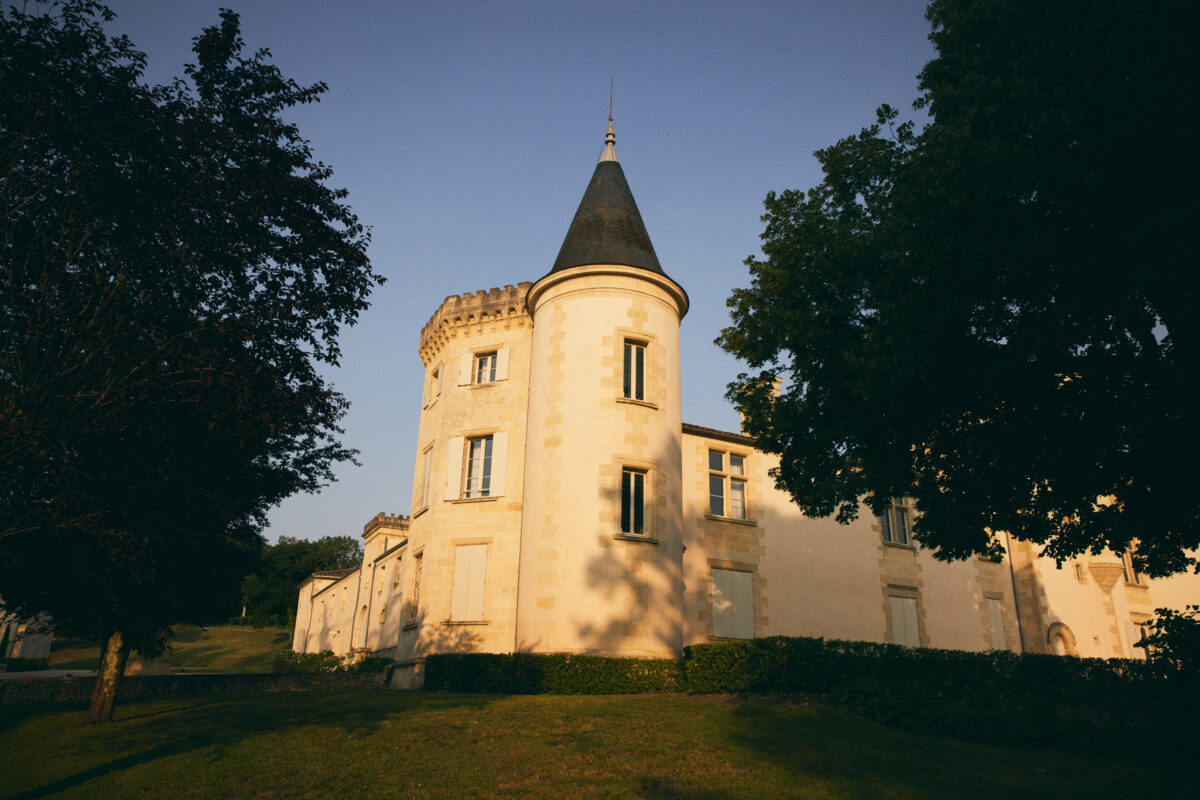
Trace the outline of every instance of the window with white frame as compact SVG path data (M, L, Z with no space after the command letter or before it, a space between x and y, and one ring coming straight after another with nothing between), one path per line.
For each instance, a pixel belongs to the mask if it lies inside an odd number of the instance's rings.
M708 453L709 479L709 514L716 516L739 520L747 520L745 456L734 453L710 449Z
M461 357L458 384L462 386L473 385L490 385L507 379L509 366L509 349L504 347L496 347L483 350L462 352Z
M489 434L451 437L449 444L445 500L450 501L493 498L503 496L505 491L507 432L497 432Z
M621 532L629 534L642 535L647 532L645 524L646 471L632 468L622 468L621 497Z
M454 580L452 595L451 621L483 621L487 544L456 545Z
M905 545L910 545L909 534L911 526L911 515L909 507L899 498L894 498L885 514L880 517L881 532L882 540L886 543Z
M919 624L917 600L915 597L893 595L888 597L892 628L892 643L914 648L920 646Z
M645 343L629 339L624 339L623 368L623 398L645 401Z
M497 379L497 352L480 353L474 356L474 383L479 384L494 383Z
M714 567L711 571L712 583L712 593L711 598L712 610L713 638L749 639L754 638L753 576L751 572Z
M490 496L493 453L493 436L484 436L467 439L466 471L463 496L469 498Z

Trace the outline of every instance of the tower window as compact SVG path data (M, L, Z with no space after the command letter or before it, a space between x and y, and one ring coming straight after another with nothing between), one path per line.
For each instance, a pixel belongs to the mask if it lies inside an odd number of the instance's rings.
M645 485L646 475L644 471L627 468L622 470L621 525L622 532L632 534L646 534L644 518L645 514Z
M627 399L645 401L645 347L644 343L626 339L624 343L623 376L623 396Z
M432 445L424 451L423 458L422 478L419 508L426 508L429 504L429 493L431 474L433 448Z
M880 517L882 540L887 543L909 545L909 536L910 524L909 509L900 498L894 498L886 513Z
M493 436L487 436L467 439L467 466L464 496L468 498L483 497L489 497L491 490L492 461L493 449Z
M474 357L474 383L479 384L491 383L497 381L497 352L480 353Z

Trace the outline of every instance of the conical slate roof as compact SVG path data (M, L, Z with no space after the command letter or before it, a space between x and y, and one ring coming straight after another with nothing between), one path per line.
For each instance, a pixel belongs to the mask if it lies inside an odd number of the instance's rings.
M605 264L629 266L664 274L613 147L611 120L606 146L574 217L551 272L555 272L578 266Z

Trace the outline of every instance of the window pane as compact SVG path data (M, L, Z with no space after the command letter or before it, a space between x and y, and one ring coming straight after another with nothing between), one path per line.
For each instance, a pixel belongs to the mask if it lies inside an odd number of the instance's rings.
M492 436L469 440L466 488L466 497L488 497L490 492L492 449Z
M644 387L644 358L645 352L644 347L638 346L635 349L635 378L636 382L634 399L641 400L645 400Z
M644 491L645 475L642 473L633 473L633 528L632 533L641 534L645 532L644 521Z
M717 516L724 516L724 479L718 475L710 475L709 481L710 503L710 513Z
M623 396L626 398L632 398L632 343L626 341L624 345L623 380Z
M881 527L882 540L889 543L893 541L890 520L890 509L879 518Z
M623 533L641 534L645 532L644 510L645 506L645 473L628 469L622 471L622 487L621 528Z
M723 459L724 455L721 451L709 450L709 468L710 470L719 472L724 471L723 466Z
M737 475L744 475L744 457L730 454L730 473Z
M730 484L730 517L737 519L746 519L745 496L745 482L731 479Z
M631 532L632 510L632 473L626 469L622 474L622 494L621 517L621 531L627 533Z
M900 544L908 544L908 530L907 511L905 507L898 505L893 506L896 542Z

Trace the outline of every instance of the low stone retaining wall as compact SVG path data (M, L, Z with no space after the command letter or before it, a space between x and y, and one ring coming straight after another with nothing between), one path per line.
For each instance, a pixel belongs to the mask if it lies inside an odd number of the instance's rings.
M212 694L229 692L298 691L337 691L383 687L385 674L343 673L339 674L189 674L127 676L123 678L119 692L120 699L124 699L164 694ZM54 702L76 702L89 700L95 682L95 677L35 677L0 679L0 705Z

